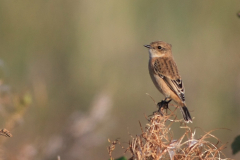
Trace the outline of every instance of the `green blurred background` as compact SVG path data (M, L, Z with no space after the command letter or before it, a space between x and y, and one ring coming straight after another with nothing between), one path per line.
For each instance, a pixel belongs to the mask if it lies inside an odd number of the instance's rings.
M119 138L126 147L131 135L141 134L138 120L145 124L144 114L149 115L156 109L153 102L145 93L149 93L157 102L164 98L154 86L148 73L148 50L142 46L158 39L173 44L173 54L176 61L186 88L186 100L191 114L195 119L191 127L200 127L206 131L218 128L227 128L232 131L218 130L213 133L224 143L228 142L227 147L223 152L230 158L240 159L240 154L232 155L230 146L235 137L240 134L240 18L236 16L240 9L240 2L236 0L226 1L227 0L197 1L184 0L178 1L144 1L128 0L114 1L110 0L102 1L93 0L85 1L43 0L45 1L35 0L16 1L2 0L0 4L0 50L1 68L4 73L4 84L10 86L10 92L22 94L26 92L31 93L33 101L31 105L10 131L13 137L2 143L0 157L10 160L16 159L20 160L57 159L58 154L63 159L77 160L82 159L109 159L106 147L110 144L106 140ZM122 157L124 150L119 148L114 152L113 157ZM1 116L1 124L0 128L4 128L7 116ZM1 108L10 107L1 101ZM177 129L174 136L179 137Z

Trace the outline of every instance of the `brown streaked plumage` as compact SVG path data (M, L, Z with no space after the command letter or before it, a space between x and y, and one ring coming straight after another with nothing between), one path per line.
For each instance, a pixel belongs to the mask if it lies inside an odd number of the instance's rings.
M165 96L165 100L161 102L167 103L171 101L172 100L176 102L181 108L180 109L184 118L185 122L192 122L192 119L190 114L186 106L184 92L185 94L185 90L175 62L173 58L171 49L171 45L165 42L161 41L155 41L157 42L153 42L149 45L145 45L145 47L149 48L149 72L152 80L157 89Z

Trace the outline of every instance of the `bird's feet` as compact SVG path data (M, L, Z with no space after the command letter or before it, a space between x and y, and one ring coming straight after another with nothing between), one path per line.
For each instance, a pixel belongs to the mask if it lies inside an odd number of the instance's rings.
M168 100L167 102L166 98L164 101L163 99L160 103L159 101L158 104L157 104L159 108L158 111L161 115L163 115L161 111L162 107L164 109L168 109L168 104L169 104L171 100Z

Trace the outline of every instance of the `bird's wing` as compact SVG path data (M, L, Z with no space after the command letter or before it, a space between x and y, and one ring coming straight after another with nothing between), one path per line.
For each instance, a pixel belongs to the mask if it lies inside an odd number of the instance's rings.
M184 103L185 101L185 95L184 97L185 90L183 84L183 83L180 76L179 76L177 67L173 59L165 58L159 58L155 60L153 66L155 72L158 76L162 78L167 85Z

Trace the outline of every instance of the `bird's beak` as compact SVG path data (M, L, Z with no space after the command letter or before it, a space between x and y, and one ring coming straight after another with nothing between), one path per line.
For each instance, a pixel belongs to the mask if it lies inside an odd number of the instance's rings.
M152 47L149 45L145 45L143 46L150 49Z

